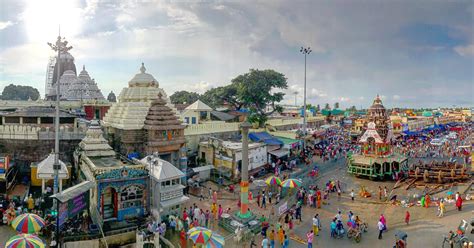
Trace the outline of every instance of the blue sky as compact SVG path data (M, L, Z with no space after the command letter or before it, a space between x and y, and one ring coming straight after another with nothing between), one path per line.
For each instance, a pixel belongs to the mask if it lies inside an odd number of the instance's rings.
M382 95L386 106L415 107L474 106L474 2L430 0L412 1L338 1L276 1L103 1L92 0L72 1L57 0L25 1L0 0L0 89L10 83L35 86L43 94L47 58L52 54L45 42L54 40L61 22L61 32L75 48L71 51L79 68L84 64L105 95L112 90L118 94L138 70L141 62L145 63L148 73L152 74L168 94L178 90L203 92L207 89L229 83L232 78L253 68L278 70L287 76L289 84L285 103L294 103L293 91L300 92L298 102L302 103L303 81L303 57L299 52L300 46L310 46L313 51L308 58L307 92L310 104L339 103L343 106L368 106L376 94Z

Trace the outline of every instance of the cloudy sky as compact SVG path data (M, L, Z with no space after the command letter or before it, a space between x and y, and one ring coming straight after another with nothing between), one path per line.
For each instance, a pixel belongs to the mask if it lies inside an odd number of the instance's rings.
M368 106L376 94L382 95L385 105L407 107L474 106L474 2L437 0L405 1L353 0L347 1L279 1L275 0L257 1L117 1L113 0L49 1L0 0L0 89L10 83L30 85L39 89L43 95L47 58L53 54L45 43L56 39L60 22L61 32L75 48L71 51L79 68L84 64L106 96L112 89L117 94L138 71L141 62L145 63L148 72L154 75L168 94L178 90L202 92L209 88L227 84L232 78L253 68L278 70L287 76L289 85L285 102L294 104L294 92L299 92L297 101L302 104L304 57L299 52L300 46L309 46L314 51L307 57L307 93L309 103L318 104L340 102L342 106Z

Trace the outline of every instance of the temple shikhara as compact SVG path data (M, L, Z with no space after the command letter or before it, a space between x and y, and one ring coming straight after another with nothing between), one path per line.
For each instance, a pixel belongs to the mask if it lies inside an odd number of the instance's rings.
M59 74L60 90L59 95L61 100L68 101L97 100L105 100L105 99L95 80L90 77L89 73L85 70L85 66L83 66L82 71L77 75L75 60L73 56L68 52L62 52L60 59L60 69ZM47 67L45 89L46 93L45 98L48 100L54 100L57 96L56 88L58 68L58 63L54 57L49 62Z
M107 130L109 141L117 152L125 155L136 154L143 156L158 152L160 157L183 170L186 166L185 151L183 152L185 143L184 134L184 127L176 114L176 111L163 89L159 88L159 82L150 74L146 73L146 69L143 62L139 73L134 76L129 82L129 87L123 89L118 98L118 102L111 107L103 119L103 123Z
M392 125L385 107L383 106L382 101L379 95L377 95L367 113L366 129L358 141L361 146L361 154L353 154L348 156L348 172L355 175L381 179L388 177L393 179L398 178L398 174L402 171L402 168L406 167L408 162L407 158L403 156L393 154L391 144L393 136L392 131Z

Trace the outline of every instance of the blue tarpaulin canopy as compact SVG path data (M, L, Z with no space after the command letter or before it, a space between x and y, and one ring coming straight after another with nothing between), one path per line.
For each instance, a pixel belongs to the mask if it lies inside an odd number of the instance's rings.
M280 140L274 137L268 133L266 132L257 132L253 133L249 133L249 139L255 142L263 142L268 145L283 145L283 142Z

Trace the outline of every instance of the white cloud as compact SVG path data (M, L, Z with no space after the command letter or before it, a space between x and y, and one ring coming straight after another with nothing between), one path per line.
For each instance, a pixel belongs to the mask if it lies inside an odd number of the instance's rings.
M193 85L190 85L188 91L194 92L202 94L203 93L209 89L213 87L212 86L211 84L207 82L202 81Z
M474 57L474 44L468 44L470 45L462 46L456 46L454 49L459 55L467 57Z
M0 22L0 30L6 29L8 27L14 24L14 23L10 21L5 21L7 22Z
M393 100L399 100L400 98L400 96L398 95L393 95L392 99L393 97Z

